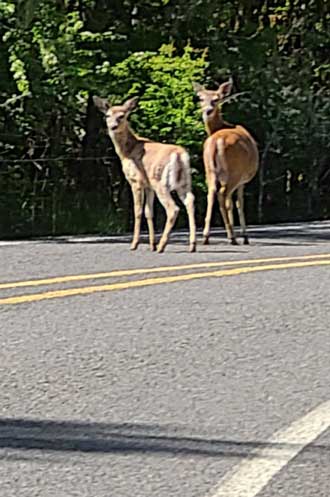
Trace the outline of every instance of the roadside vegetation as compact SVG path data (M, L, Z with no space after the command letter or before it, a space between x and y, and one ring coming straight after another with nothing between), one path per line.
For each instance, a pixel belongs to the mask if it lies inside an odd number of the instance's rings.
M247 189L246 211L248 223L330 218L330 3L325 0L237 0L233 1L189 0L155 0L151 1L115 0L0 0L0 237L72 233L110 233L128 231L133 221L131 193L121 171L120 163L105 130L103 118L93 105L92 96L96 94L120 103L129 95L140 95L140 106L132 116L133 127L144 137L183 144L191 152L197 221L200 226L205 213L206 197L202 159L202 145L205 133L197 101L191 84L194 80L214 89L231 74L239 97L223 107L224 116L229 121L241 123L249 129L258 142L261 160L259 174ZM163 221L162 207L155 208L158 227ZM183 215L178 221L178 226L184 226L187 218ZM213 221L220 223L220 216L215 212Z

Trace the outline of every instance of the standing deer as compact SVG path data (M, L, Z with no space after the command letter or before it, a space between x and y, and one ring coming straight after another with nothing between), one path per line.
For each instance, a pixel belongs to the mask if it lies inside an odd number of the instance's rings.
M177 145L159 143L137 136L129 126L128 117L137 105L138 97L130 98L121 105L111 106L108 100L93 96L94 104L105 114L108 131L121 162L124 174L132 189L134 204L134 235L130 250L135 250L139 243L142 213L144 200L146 196L145 211L149 233L150 250L156 250L155 237L153 221L153 207L155 193L165 209L167 218L164 230L157 247L157 252L163 252L168 241L169 234L175 223L179 210L171 195L171 191L176 191L186 208L188 214L190 233L190 239L189 252L196 252L196 233L194 213L194 196L191 190L191 173L188 153L185 149Z
M206 181L208 186L207 209L203 234L204 238L203 243L208 245L212 212L215 196L217 195L228 238L231 244L237 245L234 229L232 194L237 190L237 198L236 205L238 210L241 232L245 244L249 243L246 227L244 211L244 185L254 178L258 168L259 156L255 141L246 129L239 125L232 125L224 121L219 106L223 103L224 99L230 95L233 83L231 78L229 82L222 83L216 91L208 90L198 83L194 83L193 87L199 98L206 130L209 136L204 143L203 157L206 176Z

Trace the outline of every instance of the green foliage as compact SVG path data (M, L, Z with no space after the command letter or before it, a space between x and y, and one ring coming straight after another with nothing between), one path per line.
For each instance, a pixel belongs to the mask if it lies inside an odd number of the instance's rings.
M205 186L201 154L205 134L199 110L191 86L192 81L200 81L213 88L230 74L234 76L235 90L246 92L238 100L223 109L226 119L246 125L257 138L262 159L259 178L249 187L248 221L257 221L257 203L259 219L270 221L311 217L329 216L330 180L330 118L330 66L329 62L330 36L330 2L315 0L300 3L296 0L240 0L215 2L211 0L161 0L128 2L97 0L0 0L0 199L0 214L11 212L9 224L0 226L0 232L9 234L96 230L127 228L130 223L130 203L119 162L105 133L101 117L91 105L91 95L98 94L120 102L132 95L140 95L140 106L132 115L132 125L141 135L161 141L176 142L188 147L192 157L199 224L203 218L205 207ZM90 157L107 157L97 160Z
M177 55L173 44L160 46L159 52L140 52L134 53L126 59L109 69L109 80L114 82L108 86L110 94L123 99L129 95L140 94L139 112L135 114L132 120L139 133L159 141L174 141L186 146L198 146L204 133L203 127L198 109L194 101L192 89L192 81L204 79L207 64L205 52L198 52L189 45L185 47L182 55Z

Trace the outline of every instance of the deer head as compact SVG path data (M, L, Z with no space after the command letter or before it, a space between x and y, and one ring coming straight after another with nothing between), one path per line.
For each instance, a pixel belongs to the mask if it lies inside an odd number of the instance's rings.
M93 99L95 106L105 115L106 119L107 126L110 131L120 131L127 123L127 119L130 113L134 110L137 105L138 97L131 98L126 101L121 105L111 106L108 100L100 98L101 97L94 96Z
M232 90L233 84L232 77L227 82L223 83L219 86L217 90L208 90L203 86L198 83L193 83L193 88L199 98L202 111L203 115L203 120L206 121L212 116L212 114L218 111L218 105L221 104L224 99L229 96Z

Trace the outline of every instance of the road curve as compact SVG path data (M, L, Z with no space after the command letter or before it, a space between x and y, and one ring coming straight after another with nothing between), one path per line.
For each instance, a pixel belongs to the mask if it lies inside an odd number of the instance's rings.
M2 497L69 497L73 496L118 497L311 497L328 497L330 485L330 360L330 222L251 228L251 246L228 247L221 231L217 231L209 247L199 246L196 254L187 253L187 233L175 233L165 255L150 253L144 243L135 254L128 251L127 237L68 237L21 242L0 242L0 330L1 348L0 487Z

